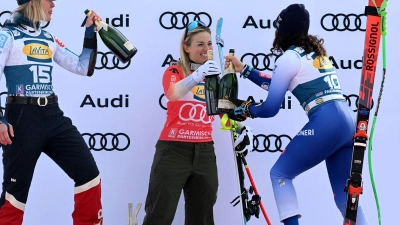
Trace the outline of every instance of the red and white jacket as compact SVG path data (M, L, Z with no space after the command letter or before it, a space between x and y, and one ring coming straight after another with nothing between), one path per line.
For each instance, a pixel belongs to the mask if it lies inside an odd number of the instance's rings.
M208 116L206 109L204 82L197 83L191 76L184 77L184 73L180 66L176 65L173 65L168 67L164 73L162 81L165 97L166 95L167 103L166 122L158 140L193 142L207 142L212 141L212 123L214 120L214 116Z

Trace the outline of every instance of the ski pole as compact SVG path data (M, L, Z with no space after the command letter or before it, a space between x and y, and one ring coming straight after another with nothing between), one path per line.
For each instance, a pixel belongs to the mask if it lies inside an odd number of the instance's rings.
M245 169L250 181L256 195L259 195L259 193L256 187L254 180L250 171L250 169L245 158L243 154L240 154L240 157L245 167ZM260 207L264 216L264 217L266 220L268 225L272 225L262 202L261 200L260 203Z
M379 225L381 225L381 214L378 196L373 174L372 163L372 143L375 129L375 125L377 120L378 113L380 102L382 95L384 84L386 73L386 36L387 32L386 25L386 19L387 13L385 10L387 6L387 0L384 0L381 5L377 13L381 15L381 23L382 45L382 54L383 66L382 64L383 69L381 85L378 98L377 107L374 116L372 126L371 125L370 142L368 148L368 159L370 178L372 184L378 215L378 219ZM373 0L374 3L376 7L376 4L374 0Z

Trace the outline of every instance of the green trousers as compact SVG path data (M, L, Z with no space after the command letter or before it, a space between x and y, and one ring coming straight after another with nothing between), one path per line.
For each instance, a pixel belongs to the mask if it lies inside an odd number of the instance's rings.
M217 199L218 179L217 168L213 142L199 143L168 141L163 141L159 140L156 145L156 150L151 169L149 185L145 206L146 215L144 219L143 225L171 225L174 218L179 199L182 191L184 191L185 203L185 225L214 225L213 212L213 207Z

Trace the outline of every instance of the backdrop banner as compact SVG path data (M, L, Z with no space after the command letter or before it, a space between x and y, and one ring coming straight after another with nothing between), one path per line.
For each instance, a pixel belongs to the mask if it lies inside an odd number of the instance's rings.
M179 42L186 25L194 19L200 19L211 27L215 60L219 62L215 37L216 25L219 18L223 18L222 37L225 41L224 56L231 47L242 61L265 73L270 73L274 67L274 59L267 56L271 49L275 30L273 23L280 11L295 2L286 0L275 1L249 0L245 2L204 0L196 3L182 0L162 1L157 0L137 1L122 0L102 1L56 0L51 22L41 24L68 48L80 55L84 34L84 9L93 9L108 23L120 30L139 51L126 65L119 61L107 48L98 37L98 55L95 73L91 78L72 74L57 65L54 69L53 78L54 89L59 98L61 108L83 135L101 171L104 225L126 225L128 218L128 203L143 203L137 220L141 224L145 215L143 208L148 188L150 170L156 143L166 118L166 105L162 87L162 76L170 61L179 59ZM356 110L360 81L366 21L363 12L368 0L347 1L343 0L318 2L313 0L303 0L311 18L309 33L323 38L330 59L336 69L344 95L352 109ZM400 61L398 43L400 32L398 28L400 1L389 1L388 9L387 62L388 71L373 142L373 159L374 173L379 195L383 222L387 224L399 224L397 212L400 196L394 191L400 184L395 174L400 152L396 143L399 137L399 121L397 112L400 108L400 102L397 97L400 79L393 69ZM246 158L268 214L274 225L280 224L269 175L269 171L290 140L296 136L308 119L299 103L288 91L277 116L267 119L248 119L245 123L252 127L255 136L254 145L255 151L249 154ZM74 182L44 153L37 164L25 211L24 225L71 225L72 221ZM313 224L342 225L343 219L335 204L324 162L297 177L294 181L302 215L300 224ZM218 198L214 208L216 225L240 224L241 214L239 205L234 208L230 202L238 195L237 182L230 133L220 130L219 116L215 118L213 135L218 164L219 184ZM378 224L377 212L366 160L363 171L364 191L359 199L371 225ZM239 99L246 99L250 94L257 101L266 99L269 93L247 80L239 79ZM18 6L15 0L2 0L0 7L0 27ZM184 225L184 202L182 196L172 225ZM382 53L380 53L373 99L377 101L382 71ZM7 91L3 74L0 84L1 106L3 110ZM260 219L252 217L248 225L267 224L260 214ZM0 179L3 175L3 167L0 167ZM251 185L246 178L246 188Z

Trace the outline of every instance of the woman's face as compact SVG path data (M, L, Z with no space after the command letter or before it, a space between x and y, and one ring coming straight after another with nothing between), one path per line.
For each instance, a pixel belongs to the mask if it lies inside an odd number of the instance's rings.
M204 31L196 34L192 36L192 41L190 45L191 46L184 45L184 51L188 53L190 60L198 64L203 64L207 59L208 61L207 52L208 50L212 50L213 49L211 36L208 32Z
M50 21L51 20L52 10L55 6L54 2L52 1L54 0L41 0L42 7L46 16L46 21Z

